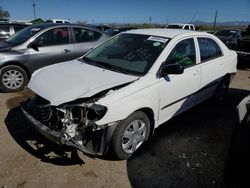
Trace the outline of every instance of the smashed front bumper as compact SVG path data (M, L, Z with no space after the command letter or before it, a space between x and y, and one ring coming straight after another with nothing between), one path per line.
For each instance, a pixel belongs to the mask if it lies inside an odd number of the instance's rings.
M98 156L105 155L108 150L109 144L116 127L118 123L114 123L110 125L105 126L101 129L93 131L89 130L84 133L83 143L81 146L76 140L72 139L66 140L60 132L61 131L56 131L51 129L39 121L31 115L25 107L25 103L21 104L21 109L23 113L30 122L31 122L35 129L48 139L55 143L59 144L60 145L65 145L75 147L81 151L89 155L96 156Z

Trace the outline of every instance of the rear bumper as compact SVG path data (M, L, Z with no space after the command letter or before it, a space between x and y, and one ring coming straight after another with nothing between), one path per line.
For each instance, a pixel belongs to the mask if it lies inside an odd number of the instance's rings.
M80 145L76 140L72 139L66 140L62 133L60 131L56 131L51 129L36 119L25 109L25 105L21 103L21 109L23 113L30 122L32 123L33 127L45 137L53 142L58 144L61 145L65 145L74 147L86 154L94 156L98 156L105 155L108 149L111 138L118 123L115 123L109 126L108 125L104 128L99 130L93 131L87 131L84 133L83 144Z

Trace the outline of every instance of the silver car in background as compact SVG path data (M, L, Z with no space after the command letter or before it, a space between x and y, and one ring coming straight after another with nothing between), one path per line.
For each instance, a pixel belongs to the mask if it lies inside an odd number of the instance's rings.
M77 58L81 56L91 49L95 47L108 38L108 36L98 29L72 24L53 24L48 24L34 25L25 28L18 32L7 40L0 43L0 90L7 92L13 92L21 90L25 87L33 72L38 69L45 66Z

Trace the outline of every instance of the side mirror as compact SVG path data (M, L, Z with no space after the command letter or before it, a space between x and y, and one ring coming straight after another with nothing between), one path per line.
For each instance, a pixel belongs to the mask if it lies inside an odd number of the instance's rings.
M164 65L160 70L160 77L164 77L170 74L182 74L184 71L184 66L176 64L167 64L169 65Z
M35 51L39 51L39 48L37 48L43 46L43 41L42 40L38 40L36 41L31 42L28 46L28 48L31 48L35 50Z

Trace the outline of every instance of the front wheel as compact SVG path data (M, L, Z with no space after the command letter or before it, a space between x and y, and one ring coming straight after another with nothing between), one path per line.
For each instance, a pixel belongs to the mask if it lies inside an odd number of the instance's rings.
M138 111L129 116L129 117L119 123L116 129L112 138L111 145L113 151L117 158L122 159L127 159L132 156L133 153L141 146L144 141L148 138L150 130L150 122L148 117L144 112Z
M5 92L13 92L22 90L26 85L28 81L28 77L26 72L21 67L14 65L8 65L0 69L0 90L4 91Z

